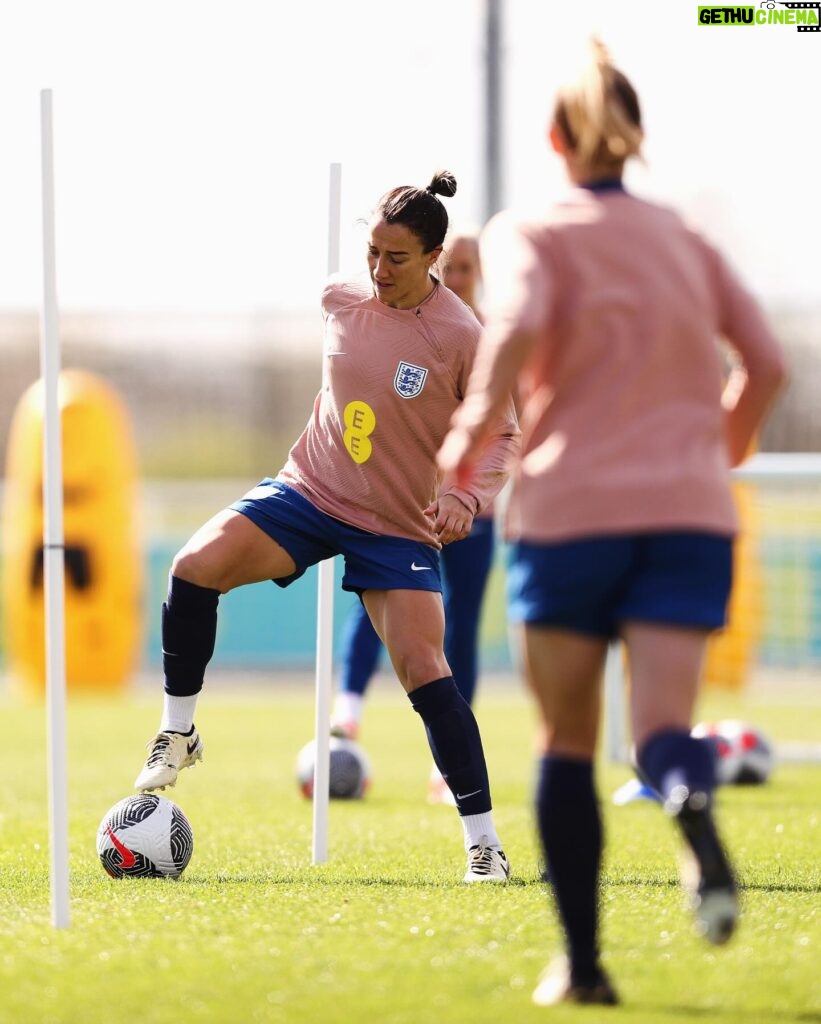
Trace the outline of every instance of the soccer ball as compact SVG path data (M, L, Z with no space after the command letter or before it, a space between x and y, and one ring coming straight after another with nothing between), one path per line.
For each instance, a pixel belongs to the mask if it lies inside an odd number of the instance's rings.
M717 780L721 784L739 785L748 784L762 784L768 780L774 767L774 754L770 743L758 728L741 720L728 719L715 722L706 722L696 725L691 732L694 737L706 739L715 751Z
M370 763L363 749L355 742L350 739L332 736L330 740L329 797L333 799L357 799L362 798L370 785L371 775ZM315 751L315 741L310 741L299 752L296 765L297 781L301 792L308 800L313 798Z
M189 821L178 806L166 798L153 794L137 794L125 798L116 804L104 815L97 832L96 849L105 870L112 877L178 877L189 863L193 850L193 834Z

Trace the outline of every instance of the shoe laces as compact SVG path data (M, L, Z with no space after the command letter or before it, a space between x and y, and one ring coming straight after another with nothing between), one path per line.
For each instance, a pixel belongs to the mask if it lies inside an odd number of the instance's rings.
M480 840L478 845L471 847L468 853L468 858L470 870L478 874L490 874L494 869L494 854L501 857L501 852L495 850L488 845L488 837L484 834Z
M164 761L169 751L172 739L167 733L160 733L146 746L150 749L150 753L147 759L147 766L151 768Z

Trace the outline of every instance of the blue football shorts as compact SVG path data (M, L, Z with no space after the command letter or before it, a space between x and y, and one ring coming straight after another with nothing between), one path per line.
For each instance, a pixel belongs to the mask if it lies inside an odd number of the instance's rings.
M371 533L345 523L321 511L290 486L270 478L266 478L230 507L246 516L288 552L296 564L296 571L289 576L274 580L280 587L286 587L300 577L310 566L339 554L344 557L343 589L360 594L367 589L389 590L402 589L442 592L438 550L433 546L405 538Z
M511 545L507 584L509 617L514 621L563 628L600 637L615 637L625 622L644 622L712 630L724 626L732 581L732 538L713 534L677 531L594 537L555 543L517 542Z

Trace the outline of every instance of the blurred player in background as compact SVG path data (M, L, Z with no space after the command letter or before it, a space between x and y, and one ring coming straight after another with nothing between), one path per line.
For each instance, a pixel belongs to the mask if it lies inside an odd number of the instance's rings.
M441 553L445 623L444 651L458 690L468 704L472 704L478 675L478 652L481 609L494 552L494 506L492 502L474 518L469 535L464 539L445 546ZM383 647L361 602L352 609L343 629L339 682L332 715L332 733L355 740L359 733L365 692L378 665ZM441 282L467 304L481 324L482 318L478 303L481 279L478 239L476 234L463 232L452 235L447 242L441 258ZM429 783L428 799L432 803L453 804L453 794L434 763Z
M631 716L638 771L659 794L681 837L693 873L686 880L699 931L714 944L729 939L737 917L737 886L713 819L714 764L708 745L689 736L707 634L723 624L731 580L731 542L737 527L728 471L744 457L785 375L781 353L758 307L719 253L669 210L634 197L621 184L625 161L641 153L642 123L635 89L596 44L593 60L578 81L559 91L549 128L550 144L563 160L573 189L542 219L526 222L501 213L486 227L481 240L486 323L469 390L439 457L442 468L465 484L510 389L518 380L523 409L523 444L505 529L513 544L508 580L511 618L522 623L524 667L542 717L543 741L535 808L549 876L569 954L549 966L532 997L541 1006L565 1001L610 1004L618 998L599 960L597 899L603 834L593 772L604 660L611 637L623 637L629 656ZM724 386L718 343L720 335L734 348L738 362Z
M165 703L160 728L134 786L144 792L175 784L178 772L202 757L202 742L193 723L205 670L215 645L218 597L239 586L271 579L284 588L317 562L341 553L346 561L342 587L359 594L413 707L423 720L433 757L452 790L463 827L468 863L465 881L505 880L510 869L494 826L484 750L473 713L457 689L443 651L444 625L438 550L468 535L475 514L492 500L506 480L508 467L518 447L519 431L512 405L503 410L492 430L493 437L470 485L462 489L439 473L435 456L465 390L481 328L470 309L431 275L447 232L447 211L437 195L454 195L456 180L447 171L436 175L427 188L399 187L382 196L370 221L367 257L369 280L330 280L322 296L325 325L323 381L312 416L275 480L269 478L203 526L174 558L162 622Z

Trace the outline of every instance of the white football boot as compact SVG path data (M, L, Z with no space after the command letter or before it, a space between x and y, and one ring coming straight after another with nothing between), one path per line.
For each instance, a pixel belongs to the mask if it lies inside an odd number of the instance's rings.
M183 768L193 766L197 761L202 760L204 745L195 727L190 735L174 732L160 731L147 745L149 752L144 766L134 783L135 789L141 792L149 792L163 789L167 786L173 787L176 783L178 774Z
M487 836L482 836L480 843L469 848L467 859L467 870L463 880L467 883L491 881L507 881L510 873L510 866L507 858L503 851L486 845Z
M620 1001L607 975L601 967L597 967L593 975L584 983L573 982L568 961L564 955L553 960L540 976L538 984L532 995L532 1000L536 1005L544 1007L565 1003L615 1005Z

